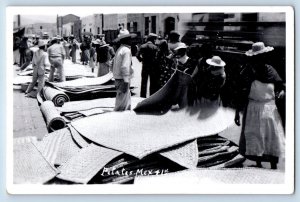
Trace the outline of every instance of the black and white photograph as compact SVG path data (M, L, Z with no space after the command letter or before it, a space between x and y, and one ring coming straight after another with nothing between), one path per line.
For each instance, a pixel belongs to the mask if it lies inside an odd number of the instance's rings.
M292 194L294 189L294 15L292 7L246 7L171 7L133 7L7 7L7 56L6 67L8 115L7 150L7 191L13 194L125 194Z

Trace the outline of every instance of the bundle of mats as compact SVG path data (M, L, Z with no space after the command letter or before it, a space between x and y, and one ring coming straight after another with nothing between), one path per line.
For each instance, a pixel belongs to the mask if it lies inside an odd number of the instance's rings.
M60 82L56 82L58 83L52 82L48 84L67 93L74 94L81 94L85 93L98 91L113 90L115 89L115 85L112 83L107 83L113 78L113 74L111 72L107 74L100 77L92 78L81 78L70 81Z
M144 175L155 175L175 172L188 169L205 168L211 168L215 169L219 168L240 167L245 158L239 156L237 146L232 142L225 138L215 135L199 138L156 151L154 151L140 159L133 156L122 151L105 147L94 142L84 137L73 127L70 124L68 127L48 134L40 141L35 141L32 148L28 149L28 142L24 141L14 146L14 156L22 155L22 150L25 150L26 159L33 159L25 163L22 163L22 167L17 166L18 170L14 173L15 183L65 184L107 184L111 183L116 184L133 183L136 177ZM41 177L33 176L31 172L36 166L44 165L40 168L39 173L46 173L43 179L35 179ZM206 160L202 159L206 155Z
M61 106L65 104L63 103L70 101L70 97L69 99L68 95L61 91L51 87L45 86L43 89L43 98L44 96L45 100L49 100L53 102L55 106Z
M75 101L67 102L61 107L57 107L57 110L60 111L61 116L65 117L68 121L74 121L74 120L94 115L101 114L113 111L115 106L115 98L102 98L98 99L89 100ZM133 108L140 102L145 98L136 97L132 97L131 100L131 104L132 108Z
M48 131L53 131L61 129L67 126L65 121L60 115L59 110L58 112L52 101L46 101L41 104L40 109L45 119Z
M67 81L68 80L72 80L86 77L90 78L94 78L96 76L95 74L91 72L90 68L88 68L82 65L78 64L74 64L69 60L65 60L64 63L64 73ZM18 74L13 80L13 84L15 85L28 84L32 81L33 69L32 64L31 64L22 71L18 73ZM46 76L48 77L50 71L50 67L47 67L46 70ZM55 80L57 77L56 72L54 75Z

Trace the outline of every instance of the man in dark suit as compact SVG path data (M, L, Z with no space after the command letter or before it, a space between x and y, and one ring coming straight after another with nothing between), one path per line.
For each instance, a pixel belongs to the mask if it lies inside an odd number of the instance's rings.
M141 63L142 61L142 71L141 78L142 76L141 83L141 91L140 96L142 97L146 97L147 91L147 86L148 78L150 75L150 95L151 95L156 92L158 83L159 81L159 77L155 74L156 72L157 67L156 56L158 49L156 45L155 44L155 40L157 39L158 35L152 33L151 32L147 38L147 42L141 46L137 54L137 58Z

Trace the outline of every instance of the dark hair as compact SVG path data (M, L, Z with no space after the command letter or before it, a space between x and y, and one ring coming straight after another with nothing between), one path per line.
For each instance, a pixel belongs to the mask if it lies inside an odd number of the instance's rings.
M161 40L158 46L161 53L169 54L169 49L168 44L166 40Z

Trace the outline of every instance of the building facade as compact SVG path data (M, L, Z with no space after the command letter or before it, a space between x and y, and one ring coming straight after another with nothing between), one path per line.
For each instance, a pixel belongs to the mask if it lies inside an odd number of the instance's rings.
M72 14L67 14L69 15L61 16L57 16L57 21L56 23L57 27L57 31L58 35L64 36L62 35L64 35L63 26L64 25L71 23L73 23L73 24L79 20L80 20L80 17L77 16ZM68 25L67 26L68 28ZM74 30L73 31L74 33Z
M56 36L57 34L57 32L56 23L34 23L36 24L25 25L25 33L26 35L30 35L35 34L33 35L38 35L42 36L44 34L42 33L47 33L49 36L50 37Z
M81 29L82 33L87 32L89 32L93 34L94 35L101 34L103 31L102 14L95 14L87 16L81 18Z

